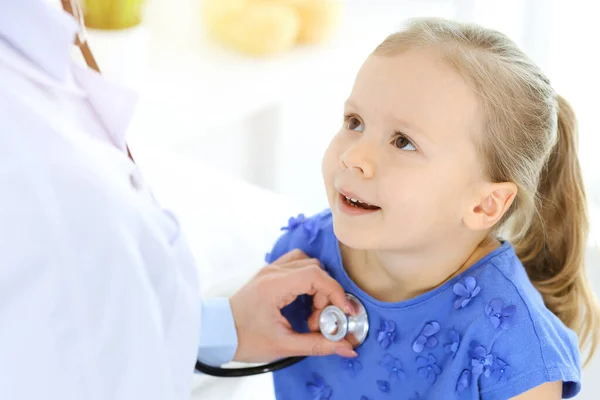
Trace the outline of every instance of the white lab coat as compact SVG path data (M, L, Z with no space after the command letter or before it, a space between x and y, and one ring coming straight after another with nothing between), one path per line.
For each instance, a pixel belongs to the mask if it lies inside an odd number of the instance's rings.
M199 339L201 307L195 265L182 236L176 218L157 204L137 167L126 155L124 135L136 98L126 90L107 82L93 71L78 65L64 66L77 25L64 13L47 15L48 7L33 0L0 0L0 12L14 13L8 22L23 25L23 36L14 35L11 45L3 42L0 28L0 399L63 400L180 400L188 398ZM29 39L42 40L36 47L40 53L22 53L15 46L27 49Z

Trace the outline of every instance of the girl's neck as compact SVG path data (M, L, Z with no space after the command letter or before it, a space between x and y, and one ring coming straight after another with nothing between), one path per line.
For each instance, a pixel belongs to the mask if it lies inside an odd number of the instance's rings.
M378 300L388 302L395 302L407 300L427 292L443 284L467 269L483 257L500 246L499 240L489 236L472 244L459 246L455 243L444 243L414 252L367 250L358 250L350 248L340 243L340 249L345 270L353 281L372 297Z

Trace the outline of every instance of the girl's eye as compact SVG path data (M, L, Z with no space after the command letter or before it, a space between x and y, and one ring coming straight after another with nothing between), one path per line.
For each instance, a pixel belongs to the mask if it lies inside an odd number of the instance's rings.
M345 128L349 130L361 132L363 132L364 128L361 122L358 118L355 117L350 115L346 115L345 118Z
M403 150L410 151L414 151L418 150L416 148L408 138L404 135L398 132L393 140L393 145L398 148Z

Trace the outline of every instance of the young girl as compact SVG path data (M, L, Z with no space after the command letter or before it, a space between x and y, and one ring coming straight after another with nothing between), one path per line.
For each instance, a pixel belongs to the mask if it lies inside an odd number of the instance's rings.
M580 361L577 336L591 356L599 340L598 308L587 282L583 263L588 227L585 196L578 159L574 115L568 104L554 92L547 78L505 35L476 26L431 19L413 21L407 29L388 37L363 64L345 107L344 122L322 160L324 180L331 209L311 218L293 218L268 258L270 262L295 247L318 259L338 282L365 305L371 325L367 340L357 348L358 358L314 357L274 374L277 399L505 399L510 398L547 400L574 397L580 390ZM312 299L302 297L284 309L284 315L297 331L318 330L318 315L312 314Z

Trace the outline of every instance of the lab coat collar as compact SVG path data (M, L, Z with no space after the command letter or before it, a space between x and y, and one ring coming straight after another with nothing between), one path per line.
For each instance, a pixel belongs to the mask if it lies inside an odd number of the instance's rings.
M76 33L80 30L74 18L62 10L49 4L43 0L0 0L0 37L6 41L15 49L45 72L60 82L65 82L68 78L71 60L70 56Z
M87 93L89 101L97 113L104 125L105 130L109 132L115 145L120 149L126 151L126 146L125 135L130 122L131 122L137 102L137 95L131 90L107 79L93 70L73 63L72 68L73 76L78 85Z
M73 17L62 10L47 3L43 0L0 0L0 59L16 70L42 85L87 98L116 146L122 150L126 150L125 134L133 115L137 99L133 91L110 81L93 70L79 65L71 60L71 56L74 45L75 36L79 28ZM69 84L72 78L76 81L76 85Z

